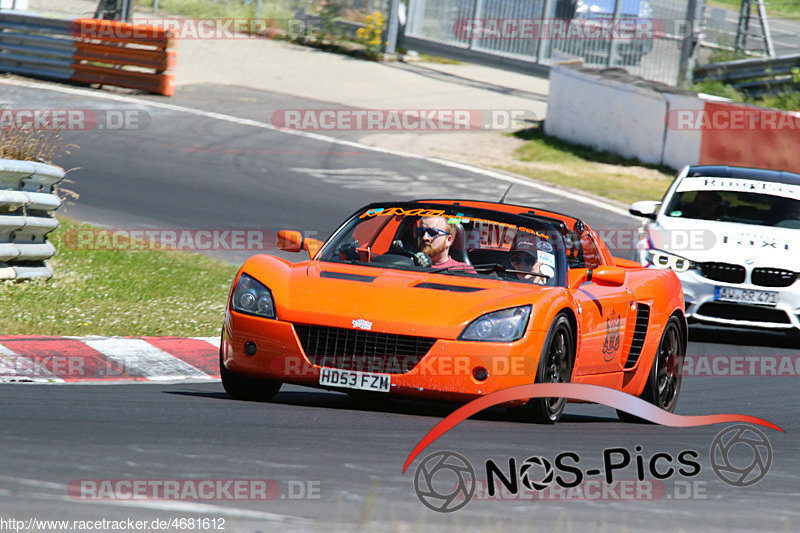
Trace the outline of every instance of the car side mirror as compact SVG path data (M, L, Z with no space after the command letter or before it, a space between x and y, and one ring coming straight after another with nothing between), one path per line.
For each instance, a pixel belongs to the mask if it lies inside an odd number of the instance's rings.
M629 211L632 215L655 220L657 212L661 205L661 202L653 201L640 201L634 203L629 207Z
M297 231L282 230L277 233L277 245L278 249L288 252L298 252L303 249L303 242L304 240L301 233Z
M569 283L570 290L577 290L584 282L591 281L602 285L615 286L620 286L624 285L626 278L626 269L616 266L603 265L595 269L587 269L586 271L574 276L570 276Z
M602 285L619 286L624 285L626 278L626 270L623 268L615 266L601 266L593 271L592 280Z
M277 235L277 245L278 249L288 252L298 252L302 250L308 251L310 258L313 258L325 242L319 240L310 238L304 239L301 233L297 231L285 230L280 230Z
M324 242L316 239L308 238L303 241L303 248L307 250L310 258L312 260L322 246L323 246Z

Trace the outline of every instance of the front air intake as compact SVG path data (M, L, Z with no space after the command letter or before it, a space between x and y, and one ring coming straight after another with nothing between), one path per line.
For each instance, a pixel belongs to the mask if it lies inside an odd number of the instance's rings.
M369 331L325 326L295 324L294 327L304 351L312 364L339 369L394 374L404 373L412 370L438 339L426 337L373 332Z

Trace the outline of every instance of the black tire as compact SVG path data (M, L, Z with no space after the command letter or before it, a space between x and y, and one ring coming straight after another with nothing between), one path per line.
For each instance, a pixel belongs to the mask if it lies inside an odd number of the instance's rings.
M546 338L539 361L535 383L569 383L575 358L575 339L573 330L567 315L562 313L556 316ZM532 398L523 406L509 409L514 418L544 424L555 424L562 416L566 403L566 398Z
M281 387L282 382L269 380L238 374L227 369L223 362L221 350L220 352L220 374L222 383L225 391L235 399L247 401L269 401L278 393Z
M679 320L674 314L668 321L663 333L644 389L639 397L644 400L671 413L675 411L682 381L682 369L686 352L686 345ZM650 423L647 421L623 411L617 410L618 417L624 422Z

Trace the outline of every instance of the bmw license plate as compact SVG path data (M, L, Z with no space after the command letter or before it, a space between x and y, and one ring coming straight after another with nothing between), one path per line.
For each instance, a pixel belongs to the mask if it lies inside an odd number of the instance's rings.
M778 293L774 291L767 291L716 286L714 299L718 301L732 302L744 304L771 306L777 305L777 297Z
M342 370L322 367L320 371L319 384L323 385L378 392L390 392L391 378L389 375L357 371Z

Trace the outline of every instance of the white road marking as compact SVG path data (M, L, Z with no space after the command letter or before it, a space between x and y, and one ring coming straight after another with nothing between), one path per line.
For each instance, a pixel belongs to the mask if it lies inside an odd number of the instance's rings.
M118 506L145 509L153 509L168 512L178 512L219 515L229 517L283 522L288 521L295 523L310 523L308 519L275 513L217 505L187 501L121 500L78 500L66 495L38 492L27 492L22 495L28 498L75 503ZM66 491L66 487L62 484L59 488ZM14 492L13 496L20 496L20 492Z
M612 205L605 201L560 189L522 178L513 177L500 172L437 158L367 145L310 132L279 128L267 123L202 110L194 108L146 100L128 96L104 93L83 89L38 83L23 80L1 79L0 83L22 87L45 90L87 97L104 99L184 113L268 130L339 145L412 159L420 160L485 176L494 179L530 188L595 207L619 215L638 220L625 210Z
M180 376L192 378L210 378L207 374L176 357L159 349L142 339L118 338L95 338L65 337L80 340L93 349L101 353L107 358L121 363L123 372L144 376L149 380L173 380Z
M208 342L210 344L216 348L219 348L220 344L220 337L190 337L191 339Z

